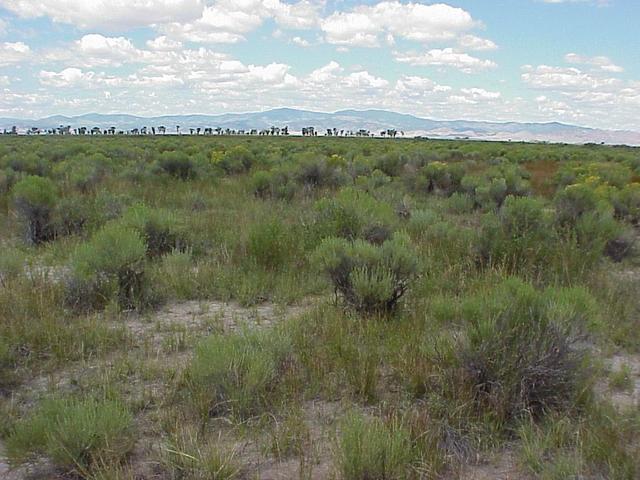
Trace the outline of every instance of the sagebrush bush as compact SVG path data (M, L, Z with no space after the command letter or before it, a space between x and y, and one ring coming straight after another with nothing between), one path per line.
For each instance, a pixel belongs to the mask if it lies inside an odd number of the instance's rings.
M392 206L380 201L368 193L351 188L341 190L334 198L324 198L315 203L316 217L314 227L319 238L324 238L335 236L350 239L363 238L366 230L374 226L383 227L392 232L396 219Z
M94 468L121 463L135 444L133 417L123 406L113 401L99 401L91 398L82 400L59 398L44 400L31 415L16 423L6 440L7 458L15 466L27 463L41 455L45 455L58 467L69 473L75 473L86 479Z
M34 244L39 244L53 238L54 234L54 230L51 221L52 214L58 200L58 195L56 185L50 179L37 176L27 176L15 184L12 190L14 204L24 223L25 227L25 239L27 243Z
M612 201L614 209L615 218L629 222L635 225L640 224L640 183L632 183L619 190L616 190L613 196Z
M245 418L263 411L277 401L276 389L288 367L291 348L289 339L278 331L245 331L240 333L213 335L205 339L196 347L195 356L186 373L186 384L190 398L200 415L206 418L223 414L231 414L239 418Z
M474 318L468 332L467 343L460 353L466 376L473 393L476 405L492 413L498 422L503 424L524 416L540 417L551 411L560 411L576 406L585 386L585 369L582 352L577 349L571 327L554 322L554 312L548 308L543 296L532 287L517 279L510 279L500 286L486 302L480 317Z
M99 308L115 297L121 309L142 308L147 300L148 290L144 274L144 266L146 247L141 237L135 230L116 224L109 224L95 234L90 241L80 246L72 257L72 273L67 282L67 302L70 306L81 309L88 307ZM92 305L93 300L98 304Z
M348 305L361 313L370 314L390 313L395 310L401 297L406 293L417 270L415 255L407 234L396 233L388 240L377 246L362 240L351 241L340 238L330 238L323 241L314 253L314 260L321 271L329 277L336 292L340 294Z
M151 258L158 257L176 250L184 250L187 246L188 242L183 229L174 213L168 210L150 208L140 204L129 208L124 214L122 220L122 224L139 232L146 245L147 256Z
M326 159L321 157L316 158L305 158L301 159L300 163L297 167L295 174L296 181L307 191L319 188L336 188L347 183L347 176L342 169L334 165Z
M95 223L93 206L86 196L70 196L63 198L57 203L52 220L56 234L61 236L74 235L80 235L84 233L86 229L90 224Z
M250 170L253 165L256 161L255 156L249 149L241 145L236 145L224 153L221 157L217 158L215 163L223 169L227 174L238 174Z
M606 203L590 185L584 184L574 184L566 187L557 193L554 200L556 212L556 220L561 225L565 225L574 226L581 217L588 213L593 213L597 211L602 211L607 209Z
M173 177L182 180L187 180L195 178L197 175L196 168L193 162L186 153L177 151L166 151L161 154L158 160L158 164L163 171Z
M418 174L417 185L419 190L442 195L449 196L460 189L462 179L464 175L464 167L460 164L453 163L451 164L437 161L429 163L422 168Z
M350 413L341 423L337 455L337 463L341 480L401 480L409 477L413 460L413 450L409 433L398 422L387 425L380 419L376 417L370 418L358 413Z

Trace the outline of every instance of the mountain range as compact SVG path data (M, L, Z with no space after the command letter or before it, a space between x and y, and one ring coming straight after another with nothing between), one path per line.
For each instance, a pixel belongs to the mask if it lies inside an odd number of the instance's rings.
M267 129L273 126L281 127L288 126L291 133L298 133L305 127L314 127L322 136L326 130L335 128L346 131L369 130L373 135L388 129L394 129L408 137L451 138L465 138L483 140L539 141L573 143L594 143L640 145L640 132L630 131L594 129L555 122L548 123L492 122L458 120L454 121L433 120L384 110L345 110L329 113L286 108L279 108L261 112L233 113L214 115L175 115L152 117L142 117L124 114L87 114L73 117L58 115L32 120L5 118L0 118L0 130L17 127L19 133L33 127L46 130L61 126L82 127L107 129L111 127L125 131L136 128L165 126L168 133L176 133L176 126L180 126L181 133L188 132L190 128L206 127L238 130Z

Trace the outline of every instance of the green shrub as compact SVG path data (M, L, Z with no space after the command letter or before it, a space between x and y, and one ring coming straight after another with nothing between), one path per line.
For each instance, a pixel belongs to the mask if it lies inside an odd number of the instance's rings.
M15 206L25 225L25 240L31 244L39 244L52 238L54 233L51 221L51 216L58 200L58 196L56 186L50 179L36 176L27 176L14 185L12 192Z
M316 214L315 227L319 238L326 238L332 236L336 236L350 239L363 238L365 230L373 226L381 226L391 231L396 219L392 206L376 199L368 193L351 188L341 190L334 198L324 198L315 203Z
M453 214L465 214L470 213L474 210L475 204L474 199L469 195L465 193L455 192L448 198L445 205L447 211Z
M122 221L123 225L136 230L145 241L147 256L153 258L161 256L176 250L184 250L187 246L186 236L182 230L175 213L167 210L150 208L140 204L129 208L123 216Z
M636 225L640 224L640 183L632 183L619 190L615 191L613 195L612 201L614 209L615 218L626 221Z
M236 145L224 153L222 157L217 163L227 174L238 174L250 170L255 161L255 155L248 149L241 145Z
M401 480L409 477L413 459L413 452L409 433L399 424L386 425L378 418L367 418L361 414L351 413L343 421L340 430L337 458L337 464L341 480Z
M297 182L307 191L319 188L336 188L347 183L347 175L338 167L333 165L326 159L322 157L316 157L314 158L302 158L296 169L295 176Z
M280 167L269 171L259 171L254 174L251 179L251 189L254 195L261 198L272 198L286 200L291 200L297 192L298 188L295 182L294 173L290 168L284 167Z
M461 188L461 182L464 175L464 167L460 164L451 164L437 161L429 163L422 168L418 175L418 188L429 193L437 193L445 196L449 196Z
M111 401L99 401L92 399L75 400L71 399L50 399L42 402L33 414L17 423L6 440L7 456L12 465L25 464L41 455L46 455L58 467L86 478L94 468L121 462L132 449L135 442L132 415L118 403Z
M276 399L275 391L286 370L291 348L288 338L278 331L244 331L246 332L221 335L212 335L205 339L196 347L195 356L187 372L187 386L190 397L200 414L205 418L229 413L240 418L246 418L266 410Z
M574 184L566 187L557 194L554 200L556 212L556 220L561 225L575 225L580 217L587 213L591 213L608 209L605 202L600 198L595 190L589 185L585 184Z
M563 246L554 229L552 217L541 200L523 197L519 198L509 196L498 214L488 214L482 220L482 228L478 244L478 249L480 262L485 265L492 265L506 269L510 273L516 273L537 279L546 272L550 273L549 265L557 255L562 255Z
M496 420L502 424L524 416L539 417L551 411L559 411L575 406L585 387L585 373L582 355L574 345L574 337L570 332L571 327L554 322L554 312L548 308L543 296L532 287L517 279L510 279L500 286L486 302L479 317L471 319L472 324L468 332L468 342L461 352L462 363L477 406L495 416Z
M426 209L413 211L408 221L406 228L411 235L415 237L420 237L431 227L435 224L440 221L440 217L436 212Z
M116 224L106 226L95 234L88 243L81 245L76 251L72 259L72 275L67 284L67 304L82 310L103 306L115 296L121 309L142 308L145 304L148 294L144 273L145 245L140 236L135 230Z
M62 198L58 203L53 214L53 222L56 234L60 236L79 235L84 233L86 228L91 224L94 219L93 207L87 197L83 196L72 196Z
M196 177L196 172L195 165L187 154L183 152L173 151L165 151L160 156L158 160L158 164L163 171L169 175L182 180L188 180Z
M329 277L337 293L341 294L347 304L359 312L367 314L376 314L393 312L402 296L406 293L417 270L417 266L414 253L407 235L398 233L378 247L362 240L351 242L345 239L331 238L324 240L314 254L314 260L321 271Z

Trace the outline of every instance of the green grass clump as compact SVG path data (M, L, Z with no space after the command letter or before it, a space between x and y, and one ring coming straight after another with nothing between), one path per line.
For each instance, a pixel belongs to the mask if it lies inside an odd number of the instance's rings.
M287 363L290 358L290 342L279 332L255 332L247 331L228 335L212 335L201 342L196 348L195 356L187 371L186 384L189 396L197 410L203 418L228 414L240 418L245 418L262 412L277 403L277 395L278 385L287 369Z
M122 462L133 447L135 439L132 415L121 405L113 401L99 401L92 398L79 400L59 398L44 400L31 415L17 422L6 440L7 456L12 465L21 465L34 459L39 455L45 455L58 467L86 478L95 467Z
M414 459L409 433L399 424L386 425L380 418L369 418L357 413L350 413L341 424L338 442L337 462L340 478L344 480L397 480L406 479L410 474L410 468Z

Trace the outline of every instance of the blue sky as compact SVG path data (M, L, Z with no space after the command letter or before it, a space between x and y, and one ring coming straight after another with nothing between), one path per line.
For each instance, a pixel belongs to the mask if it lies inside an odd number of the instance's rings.
M443 2L299 0L0 0L0 117L32 118L55 114L72 115L93 112L147 115L254 111L283 106L328 111L350 108L380 108L432 118L508 121L557 121L602 128L640 130L640 37L637 33L640 7L638 0L452 0Z

